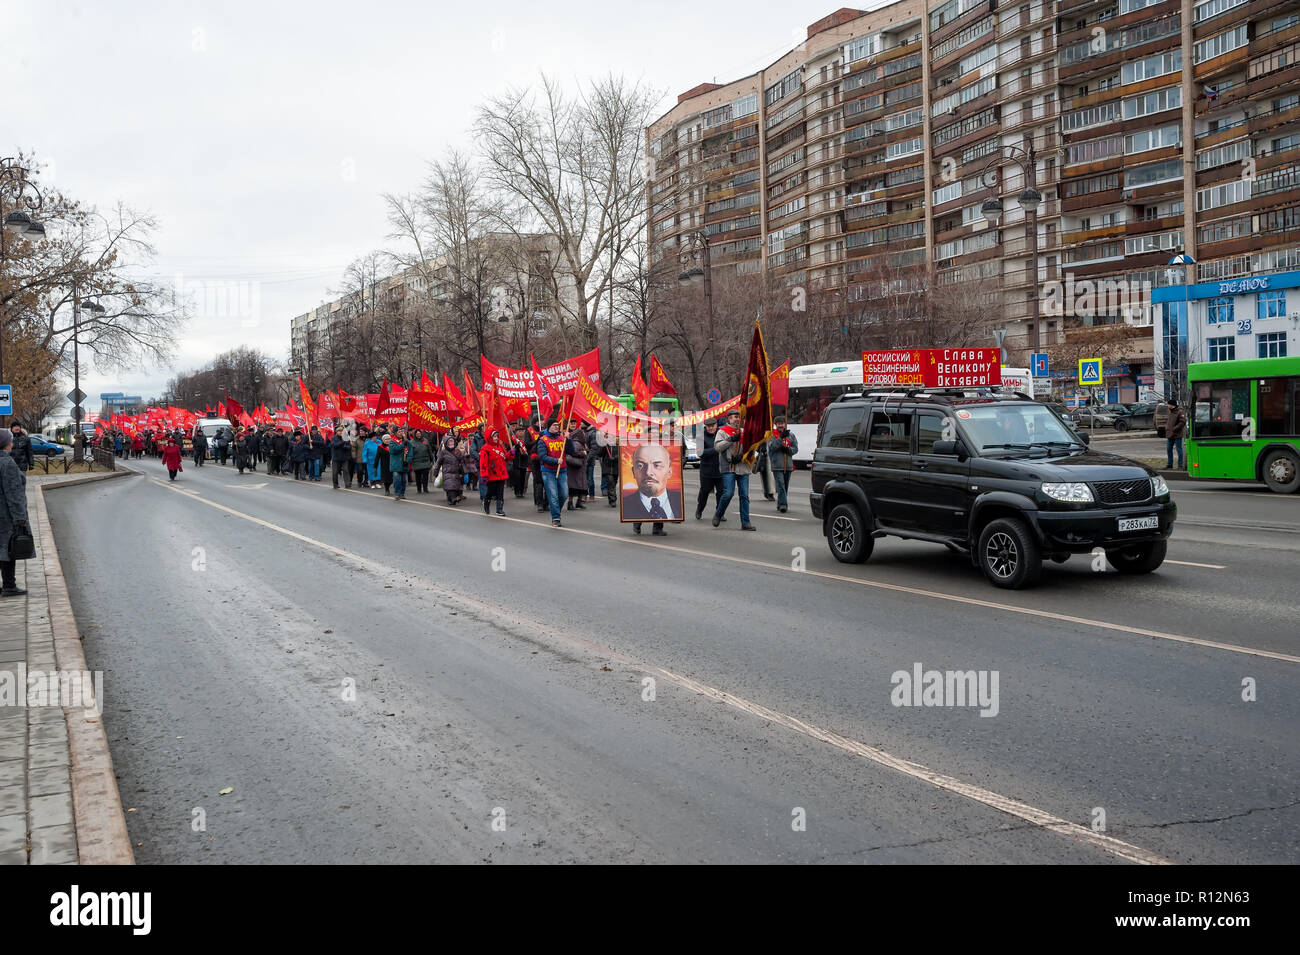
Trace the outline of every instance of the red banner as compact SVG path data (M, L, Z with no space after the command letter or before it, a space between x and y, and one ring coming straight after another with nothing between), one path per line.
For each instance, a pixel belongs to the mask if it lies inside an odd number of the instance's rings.
M758 446L770 438L772 434L772 423L770 370L759 324L755 322L743 396L741 453L746 456L757 450Z
M599 352L597 348L555 364L543 367L539 370L549 384L562 395L572 392L576 389L579 378L584 377L599 389L601 382ZM510 407L514 407L514 402L531 402L538 397L532 369L498 366L481 355L481 376L484 383L493 381L498 396L511 402Z
M404 419L407 413L408 397L408 390L394 385L389 385L385 378L373 413L376 417L383 418Z
M967 387L1001 384L1001 365L1000 350L996 348L943 348L863 352L863 383L871 385L907 385L928 388Z
M274 424L276 428L281 429L287 432L292 432L294 429L294 421L290 414L287 410L279 410L273 413Z
M447 432L452 426L452 419L460 413L440 390L426 391L414 389L407 392L407 427L416 429L441 432Z

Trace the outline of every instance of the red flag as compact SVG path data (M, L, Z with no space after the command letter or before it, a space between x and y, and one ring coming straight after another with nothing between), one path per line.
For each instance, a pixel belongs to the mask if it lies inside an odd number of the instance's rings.
M473 411L468 407L466 398L461 393L446 373L443 373L443 389L447 395L456 405L464 415L473 414Z
M315 425L318 419L316 407L307 388L300 377L298 377L302 402L302 410L307 420L308 424Z
M245 413L242 404L231 398L227 394L225 404L227 415L232 421L240 419Z
M238 415L239 422L246 427L254 427L256 423L250 415L241 411Z
M436 386L430 378L425 370L421 368L421 380L419 390L427 392L436 390Z
M786 406L788 402L790 362L788 357L783 363L772 371L770 376L771 402L773 406Z
M219 401L217 408L218 417L227 418L227 410L224 402Z
M539 412L544 420L549 417L554 406L560 399L560 392L545 375L539 367L534 356L530 354L535 394L537 399Z
M475 387L466 369L464 372L465 391L464 393L468 413L472 415L482 413L484 405L482 396Z
M669 380L663 367L655 356L651 355L650 363L649 386L651 395L665 394L675 396L679 394Z
M634 404L637 411L648 412L651 394L649 387L643 379L641 371L641 357L638 353L632 380L632 393L634 397Z
M510 434L509 423L505 413L504 403L497 397L493 383L489 381L484 383L484 390L483 397L484 401L485 437L493 429L500 431L503 441L508 439Z
M741 454L746 457L772 436L772 422L770 372L759 323L755 323L745 381L742 391L742 403Z

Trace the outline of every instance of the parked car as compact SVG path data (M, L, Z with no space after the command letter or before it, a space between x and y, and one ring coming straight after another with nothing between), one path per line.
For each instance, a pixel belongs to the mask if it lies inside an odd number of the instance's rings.
M1020 588L1038 581L1044 559L1063 564L1071 554L1090 554L1099 547L1120 574L1148 574L1163 564L1177 511L1165 480L1145 464L1088 448L1088 437L1075 434L1038 402L954 389L913 394L881 393L842 396L827 407L819 426L812 470L811 506L835 559L848 563L868 560L877 537L886 535L941 544L966 557L998 588Z
M30 438L31 448L33 455L42 454L46 456L57 455L63 454L66 450L64 446L53 442L41 436L31 435Z
M1128 404L1112 403L1101 406L1100 410L1107 414L1113 415L1115 419L1115 430L1120 431L1146 429L1153 426L1152 420L1153 412L1145 405L1138 403Z
M1116 428L1116 416L1094 406L1071 409L1069 420L1078 428L1096 429L1101 428ZM1117 430L1124 430L1122 427Z

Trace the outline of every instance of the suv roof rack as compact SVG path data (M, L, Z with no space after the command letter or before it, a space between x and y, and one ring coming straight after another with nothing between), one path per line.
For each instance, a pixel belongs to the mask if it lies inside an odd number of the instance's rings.
M1011 392L1000 389L996 386L971 386L962 388L907 388L903 390L887 391L851 392L840 395L834 400L838 402L867 399L913 399L922 398L940 402L978 398L997 398L1017 400L1039 401L1032 396L1017 391Z

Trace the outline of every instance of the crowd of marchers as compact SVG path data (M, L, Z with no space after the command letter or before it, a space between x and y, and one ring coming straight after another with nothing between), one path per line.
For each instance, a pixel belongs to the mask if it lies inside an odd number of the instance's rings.
M611 508L618 507L620 454L616 437L592 425L559 418L558 407L547 419L515 423L508 434L480 427L463 434L455 428L444 435L378 423L373 429L350 421L328 436L315 426L291 431L269 424L223 428L210 437L195 426L192 438L182 430L146 430L132 436L117 430L103 432L100 446L128 458L159 457L173 482L182 470L183 448L188 440L193 464L201 468L209 461L250 473L263 466L269 475L321 483L328 471L334 488L376 491L399 502L409 493L428 494L441 489L451 507L464 503L467 491L477 491L484 514L504 515L507 486L515 499L527 499L531 485L532 504L539 513L549 511L553 526L562 526L563 512L582 510L603 499ZM759 474L765 499L776 503L778 512L788 511L788 488L798 444L783 418L776 418L774 435L748 456L740 456L740 414L734 410L727 418L706 421L699 443L700 484L694 517L702 521L712 497L712 526L725 522L731 501L737 498L741 529L755 531L750 512L749 477ZM663 522L654 522L653 534L666 535Z

